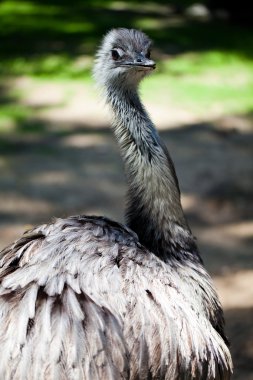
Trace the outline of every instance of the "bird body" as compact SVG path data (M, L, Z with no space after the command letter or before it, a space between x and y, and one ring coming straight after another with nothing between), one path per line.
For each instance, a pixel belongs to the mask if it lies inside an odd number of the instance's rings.
M229 362L229 353L223 340L214 327L219 321L208 311L218 307L215 291L210 284L210 279L201 265L192 262L191 257L180 264L172 259L169 266L140 244L137 236L132 231L121 225L104 218L80 216L57 220L53 223L35 228L2 253L1 266L1 320L1 336L0 379L7 379L128 379L147 378L170 379L178 378L192 379L194 373L197 379L228 378L218 376L214 363L219 359L220 369L225 370L225 364Z
M96 80L103 88L114 115L114 132L119 144L125 167L128 186L127 227L103 217L87 216L74 216L34 228L0 253L0 380L77 380L198 379L229 379L232 371L232 362L223 329L224 321L221 307L210 278L203 266L195 241L187 224L181 207L179 187L172 162L138 96L137 86L140 80L155 67L149 56L150 41L145 34L134 30L116 29L107 34L98 53L94 73Z

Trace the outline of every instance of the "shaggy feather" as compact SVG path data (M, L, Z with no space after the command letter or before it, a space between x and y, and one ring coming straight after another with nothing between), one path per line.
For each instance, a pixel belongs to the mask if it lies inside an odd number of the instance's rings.
M0 300L0 316L2 354L0 360L0 378L11 379L14 372L16 379L36 379L41 367L45 376L40 379L136 379L158 378L175 379L180 373L186 379L219 379L219 372L223 374L221 379L229 378L231 359L227 346L215 328L216 321L209 310L219 310L219 304L208 275L199 263L193 264L191 259L185 261L183 266L173 259L169 266L141 245L135 235L121 225L103 218L78 216L63 220L59 219L53 225L39 227L27 233L22 239L6 249L1 258L0 284L3 296ZM11 257L20 259L20 265L2 277ZM27 255L27 248L34 244L36 248ZM100 236L94 236L93 231L97 232L100 227ZM40 246L35 234L40 236Z

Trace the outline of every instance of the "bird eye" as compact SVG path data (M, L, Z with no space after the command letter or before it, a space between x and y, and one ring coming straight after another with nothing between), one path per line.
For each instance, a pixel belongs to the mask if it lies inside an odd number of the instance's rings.
M151 51L149 49L146 54L146 58L150 59L151 55Z
M117 50L116 49L112 49L114 50L111 50L111 55L113 60L118 60L120 56Z

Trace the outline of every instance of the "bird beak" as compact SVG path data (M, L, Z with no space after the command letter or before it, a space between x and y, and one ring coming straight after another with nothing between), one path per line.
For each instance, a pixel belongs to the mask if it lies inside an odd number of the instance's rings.
M134 60L133 65L139 67L139 66L147 68L155 69L155 65L156 66L154 61L146 57L143 53L138 53L140 54L137 54Z
M124 62L120 65L122 66L126 66L137 67L145 69L155 69L156 65L154 61L146 57L144 54L141 53L137 55L133 61Z
M156 67L156 65L154 61L146 58L146 59L141 62L137 61L133 63L133 66L146 68L155 69Z

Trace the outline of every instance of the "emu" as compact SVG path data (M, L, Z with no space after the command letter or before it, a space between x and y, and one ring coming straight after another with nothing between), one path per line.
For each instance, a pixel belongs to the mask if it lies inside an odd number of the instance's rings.
M232 371L232 362L225 335L223 314L219 300L210 278L203 266L197 247L182 210L178 182L170 156L140 100L138 93L138 86L141 80L156 67L150 56L151 41L145 34L137 30L120 28L109 31L98 50L94 71L94 77L103 90L106 101L110 106L113 114L113 129L123 158L128 186L126 217L126 226L103 217L79 215L53 221L26 232L23 236L0 253L0 380L115 380L160 379L173 380L230 379Z

